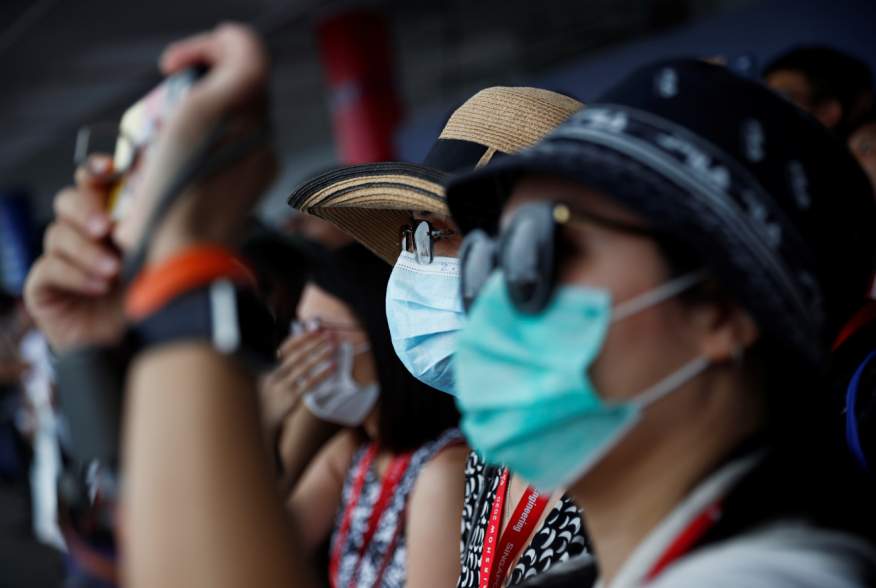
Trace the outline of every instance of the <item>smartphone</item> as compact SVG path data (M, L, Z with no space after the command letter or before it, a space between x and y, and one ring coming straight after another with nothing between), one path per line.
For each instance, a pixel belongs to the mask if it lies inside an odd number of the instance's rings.
M191 68L168 77L155 88L125 111L120 122L113 155L113 165L118 177L110 193L107 205L109 212L114 221L124 217L131 204L131 198L136 189L143 165L148 158L150 149L163 125L175 112L191 88L205 72L205 68Z

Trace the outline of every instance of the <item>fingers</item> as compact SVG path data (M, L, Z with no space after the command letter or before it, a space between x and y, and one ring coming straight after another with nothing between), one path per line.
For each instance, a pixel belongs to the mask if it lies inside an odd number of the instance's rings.
M74 176L77 186L106 190L108 186L114 179L113 161L110 156L103 154L95 154L90 156L84 164L76 169Z
M318 327L317 329L300 334L290 336L282 343L277 353L278 357L285 358L291 354L305 352L324 341L333 340L335 335Z
M270 428L282 421L297 405L304 393L316 386L330 376L335 368L334 356L335 348L332 344L323 341L321 346L314 347L308 346L306 354L303 350L286 357L281 365L262 380L260 390L265 420ZM311 340L319 341L319 337Z
M301 389L307 389L302 384L305 378L317 368L323 369L324 364L327 368L334 368L334 356L336 352L336 347L331 341L322 341L322 342L285 357L281 365L276 371L276 380L284 382L289 386Z
M301 394L313 389L332 375L336 367L335 361L330 360L320 365L315 366L298 379L297 386Z
M101 295L107 293L110 288L110 282L105 278L93 276L84 270L60 256L43 256L34 264L28 277L26 287L27 299L37 302L43 294L49 291L63 291L85 295Z
M268 73L268 59L267 52L261 40L251 28L239 24L224 24L209 32L200 34L168 46L161 59L161 69L166 74L171 74L196 65L205 65L209 67L207 75L193 87L184 107L189 116L204 120L212 120L225 111L243 103L264 91Z
M54 206L56 217L56 222L67 223L71 224L94 239L101 239L107 236L111 228L110 219L104 208L106 197L105 193L87 188L74 188L70 187L61 191L55 199Z
M44 249L47 254L61 257L93 277L110 279L116 276L120 268L120 262L115 253L109 248L83 234L71 224L55 223L47 229L44 240Z

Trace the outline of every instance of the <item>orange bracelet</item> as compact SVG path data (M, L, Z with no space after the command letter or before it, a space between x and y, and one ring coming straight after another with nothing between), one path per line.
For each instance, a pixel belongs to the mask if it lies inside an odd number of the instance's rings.
M214 245L205 245L192 247L152 268L147 268L136 277L127 293L125 303L125 313L130 320L139 321L160 309L174 298L220 278L225 278L254 288L257 284L254 276L242 260L225 248Z

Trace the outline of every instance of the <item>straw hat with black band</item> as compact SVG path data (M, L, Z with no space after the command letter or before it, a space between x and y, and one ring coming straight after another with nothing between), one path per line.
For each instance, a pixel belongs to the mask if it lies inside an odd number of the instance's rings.
M513 153L533 144L583 106L577 100L552 91L526 87L492 87L480 91L454 111L423 163L385 162L342 167L318 175L295 190L288 199L292 207L328 221L351 235L389 263L394 264L400 253L400 228L410 221L411 212L422 211L448 216L443 183L450 173L480 167L501 155Z

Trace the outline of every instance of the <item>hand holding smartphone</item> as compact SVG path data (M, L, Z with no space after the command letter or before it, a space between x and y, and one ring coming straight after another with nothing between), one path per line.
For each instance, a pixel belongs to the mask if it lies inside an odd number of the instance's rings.
M150 149L167 120L178 110L179 106L192 87L205 72L205 68L191 68L170 76L125 111L119 124L113 154L114 179L107 203L107 209L113 220L118 221L127 214L145 162L148 158ZM82 160L89 150L91 137L91 128L81 129L77 144L77 160Z

